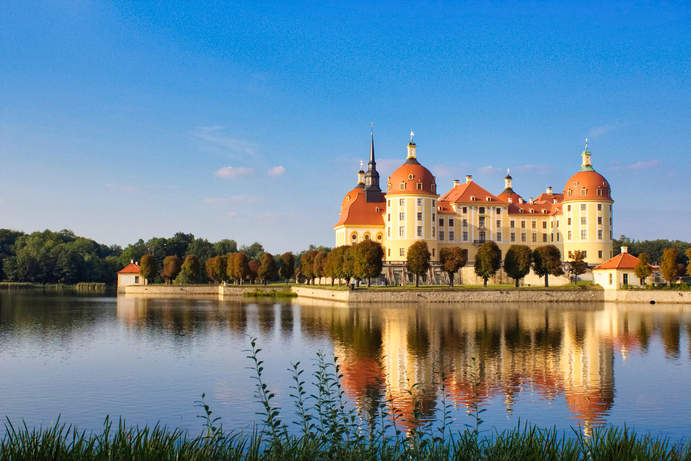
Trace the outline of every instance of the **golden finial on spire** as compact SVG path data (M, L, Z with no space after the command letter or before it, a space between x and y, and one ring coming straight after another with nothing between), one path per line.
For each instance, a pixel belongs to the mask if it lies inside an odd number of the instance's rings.
M414 133L413 129L411 129L410 134L410 143L413 144L414 144L414 137L415 133Z
M588 148L589 144L589 140L587 136L585 139L585 147L584 152L589 152Z

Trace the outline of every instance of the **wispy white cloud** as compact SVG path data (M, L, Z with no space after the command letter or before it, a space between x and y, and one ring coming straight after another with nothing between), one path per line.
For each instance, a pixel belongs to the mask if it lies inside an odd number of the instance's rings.
M545 174L549 173L553 170L549 165L531 164L524 164L516 167L519 171L540 174Z
M622 123L616 122L618 123L612 123L600 125L595 126L590 128L588 132L588 137L593 138L597 138L620 128L626 126L626 123Z
M192 132L193 137L217 149L221 149L234 156L255 156L257 152L257 146L255 143L227 134L225 127L218 125L204 126L195 128Z
M280 165L276 166L275 166L270 169L269 168L268 174L271 176L280 176L284 174L286 170L284 166Z
M203 202L208 205L222 205L244 203L255 203L261 200L263 197L252 195L232 195L234 196L222 197L208 197L203 199Z
M216 171L215 174L218 177L226 179L238 177L251 175L254 169L245 167L239 167L225 166Z
M478 168L478 172L485 175L496 175L500 174L503 170L500 168L495 167L491 165L489 165L482 167Z
M660 164L659 160L653 159L654 160L645 161L641 161L635 162L627 166L628 169L635 170L654 168L658 166Z

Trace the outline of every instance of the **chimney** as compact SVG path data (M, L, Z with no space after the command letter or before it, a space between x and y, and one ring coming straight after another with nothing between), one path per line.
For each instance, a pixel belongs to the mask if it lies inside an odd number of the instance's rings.
M533 197L530 197L529 201L529 205L530 203L531 205L535 202L534 201Z
M622 246L621 249L621 253L628 253L628 246Z
M509 197L508 199L508 203L512 203L513 202L512 197Z
M455 187L459 185L460 185L460 181L458 179L454 179L453 182L453 187Z
M130 261L130 264L133 264L134 262L132 258Z
M546 189L546 193L550 195L554 194L553 193L553 188L550 186L549 185Z
M465 178L466 183L469 183L473 181L473 179L472 175L466 175Z
M522 204L524 203L523 199L519 197L518 201L520 203L518 204Z

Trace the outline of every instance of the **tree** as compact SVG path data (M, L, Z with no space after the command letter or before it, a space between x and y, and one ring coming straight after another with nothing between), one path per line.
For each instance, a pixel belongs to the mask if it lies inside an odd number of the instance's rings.
M467 262L467 250L459 247L454 247L450 248L442 248L439 253L442 269L448 274L449 280L449 286L453 287L455 273L461 268L465 266Z
M265 286L268 281L275 279L276 275L276 265L273 257L270 253L266 252L261 256L260 265L258 271L258 276Z
M574 277L574 282L578 281L578 276L586 272L587 268L586 262L584 261L586 254L584 251L577 250L573 252L572 260L568 262L568 270L570 274Z
M152 280L156 275L158 271L155 258L154 258L148 253L141 257L140 264L140 275L147 283Z
M367 286L371 287L371 278L380 276L382 271L384 252L382 246L378 243L371 240L364 240L354 246L354 261L353 268L355 276L361 279L367 279Z
M533 260L533 271L540 277L545 277L545 287L549 287L548 282L549 275L559 276L564 273L562 268L561 255L558 249L553 245L547 245L536 248L533 252L532 258Z
M640 280L641 286L645 285L645 279L652 274L652 270L649 263L648 255L645 253L641 253L638 257L639 261L634 270L635 274Z
M327 276L331 278L331 285L333 286L337 278L340 286L343 278L343 270L345 250L347 251L348 246L340 246L335 248L329 252L326 259L325 272Z
M300 258L300 271L301 275L305 277L307 284L310 284L315 276L314 273L314 260L318 251L316 250L310 250L303 253Z
M228 256L227 266L226 271L230 278L234 279L237 283L241 284L250 277L249 259L243 252L237 252Z
M180 272L175 279L175 284L187 284L194 283L199 281L200 272L201 266L200 268L199 258L195 255L191 254L186 256L181 268Z
M324 251L318 251L314 258L313 265L313 269L312 271L314 276L319 280L326 275L326 263L328 254Z
M252 284L254 284L258 276L258 272L260 264L260 263L254 260L249 260L248 263L248 275L247 277Z
M205 271L208 278L212 281L218 283L222 281L226 278L226 256L215 256L206 260L205 265Z
M351 278L355 276L355 250L353 246L342 246L343 257L342 264L340 269L340 273L341 277L345 280L347 285L349 283Z
M664 250L662 257L662 261L660 265L660 269L662 273L664 279L668 281L669 287L678 275L678 268L677 264L678 256L678 250L675 248L669 248Z
M483 286L486 287L489 278L495 275L498 270L500 269L502 260L500 250L496 243L492 241L487 241L480 246L476 255L474 268L477 275L483 279Z
M688 248L685 253L685 254L687 258L687 265L686 272L688 273L686 274L691 276L691 248Z
M166 283L171 283L171 281L175 279L181 269L181 265L180 258L176 255L164 257L163 264L162 276Z
M253 260L258 262L261 256L265 252L263 247L259 242L255 242L249 246L244 246L239 250L247 256L248 260Z
M507 274L507 275L515 280L515 286L519 288L519 281L529 273L530 271L532 259L532 251L528 246L522 245L512 245L508 250L505 256L504 263L504 270Z
M233 253L237 252L238 249L236 241L227 239L223 239L213 244L214 253L218 256L224 256Z
M287 252L282 254L280 259L281 263L280 265L279 272L280 278L288 282L291 277L293 276L295 267L295 258L292 252Z
M431 256L426 243L424 240L419 240L413 244L408 248L406 265L407 271L415 275L415 284L416 288L419 287L419 277L427 272L430 267L430 260Z

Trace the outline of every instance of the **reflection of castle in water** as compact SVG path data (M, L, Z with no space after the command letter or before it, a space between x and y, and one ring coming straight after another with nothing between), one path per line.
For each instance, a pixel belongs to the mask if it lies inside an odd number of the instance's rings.
M625 309L615 305L589 310L579 307L573 310L525 305L508 308L480 306L476 307L410 306L353 308L333 305L323 306L228 304L211 301L206 305L198 300L149 300L142 298L118 297L118 319L133 327L189 338L207 329L229 330L237 334L278 332L284 337L299 334L309 337L330 337L341 364L345 390L361 408L367 408L390 396L404 415L412 415L412 404L409 393L412 384L418 383L423 412L431 412L438 402L442 375L447 392L456 404L469 406L501 395L509 413L522 391L534 392L549 400L563 396L574 423L588 428L604 423L614 400L614 358L616 350L625 361L628 354L638 349L646 352L651 336L657 331L667 357L679 357L680 315Z

